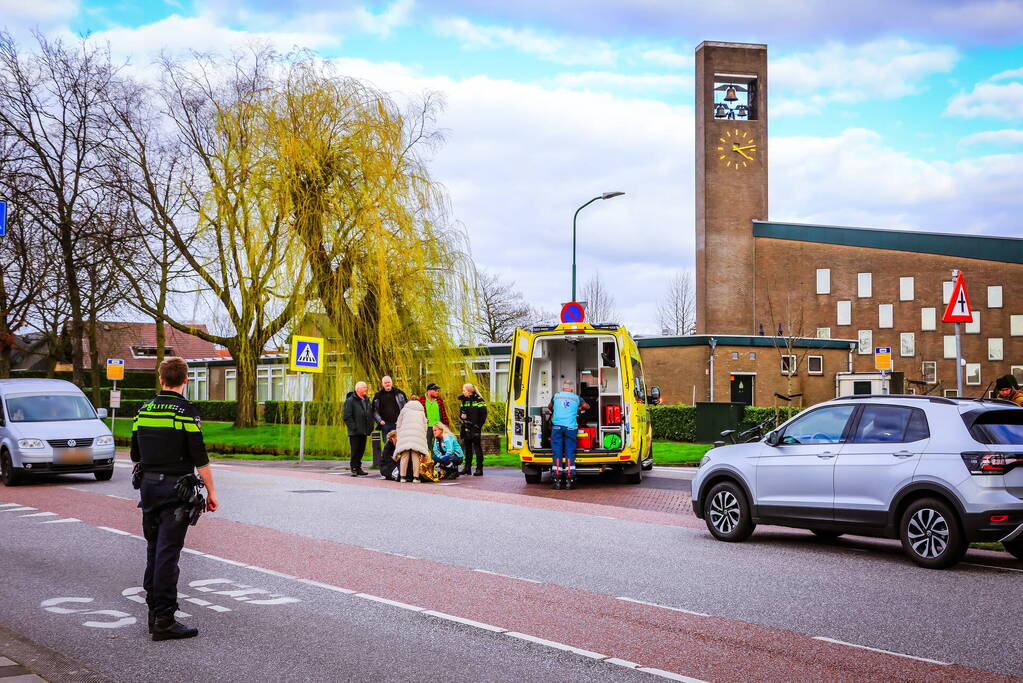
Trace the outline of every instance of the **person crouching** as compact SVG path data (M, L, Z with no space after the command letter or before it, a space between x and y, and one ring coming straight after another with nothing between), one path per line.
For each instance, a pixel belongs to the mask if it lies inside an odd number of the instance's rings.
M439 422L433 425L433 459L436 471L439 479L456 478L459 473L459 468L464 458L464 453L455 436L445 424Z

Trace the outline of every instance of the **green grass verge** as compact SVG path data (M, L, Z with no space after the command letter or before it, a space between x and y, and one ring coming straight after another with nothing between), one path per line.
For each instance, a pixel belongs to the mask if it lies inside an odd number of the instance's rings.
M245 460L267 460L294 459L297 455L299 435L299 426L263 424L252 428L236 429L231 423L206 421L202 427L207 448L219 458ZM313 460L347 460L347 438L334 427L312 425L306 427L306 458ZM654 443L654 459L656 464L679 464L699 461L711 446L703 444L681 443L657 439ZM510 467L519 467L520 463L518 456L508 454L502 438L502 453L485 456L485 466ZM116 420L115 437L130 437L131 419L121 418ZM246 447L287 450L292 453L285 455L277 455L270 453L240 453ZM226 447L239 452L225 453L218 452L218 447Z

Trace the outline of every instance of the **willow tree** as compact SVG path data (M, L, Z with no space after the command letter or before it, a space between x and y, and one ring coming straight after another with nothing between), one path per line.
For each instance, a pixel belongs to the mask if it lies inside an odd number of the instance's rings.
M292 230L276 190L273 170L277 145L268 135L266 111L272 106L277 58L269 51L257 49L225 60L199 54L186 63L165 59L161 62L162 84L155 94L145 87L125 88L111 108L116 133L108 145L111 161L119 167L116 181L124 199L134 205L132 216L155 225L169 237L192 286L190 294L225 316L229 329L219 334L194 327L191 321L174 317L163 302L150 298L144 280L152 274L143 268L135 277L136 305L153 317L187 333L226 347L237 365L237 427L256 425L256 377L258 361L271 339L292 321L298 303L303 300L304 284L290 276L284 267L291 250Z
M268 112L267 131L278 147L271 173L276 198L288 216L297 246L288 265L296 280L312 284L303 310L317 316L338 362L337 380L374 379L389 373L413 392L422 392L427 381L438 381L450 392L461 386L466 364L456 342L468 337L459 302L464 300L469 280L468 250L464 234L449 218L445 190L428 175L427 156L441 138L433 128L439 101L432 95L404 109L386 94L359 80L340 76L318 60L306 59L290 63ZM350 384L335 381L326 399L339 400Z

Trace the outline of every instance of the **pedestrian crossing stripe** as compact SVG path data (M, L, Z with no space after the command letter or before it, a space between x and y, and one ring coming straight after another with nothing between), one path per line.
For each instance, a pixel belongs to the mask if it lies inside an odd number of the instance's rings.
M322 372L322 364L323 358L322 349L324 340L321 338L300 336L296 335L292 337L290 349L290 370L294 372Z

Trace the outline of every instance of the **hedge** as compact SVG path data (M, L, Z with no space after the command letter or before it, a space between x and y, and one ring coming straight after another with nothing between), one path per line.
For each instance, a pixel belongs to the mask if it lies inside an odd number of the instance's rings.
M237 401L198 401L193 403L198 407L201 420L233 422L237 416ZM117 412L123 417L134 416L146 400L122 400Z
M319 424L336 425L343 424L343 404L333 402L311 401L306 403L306 424ZM271 424L296 424L300 423L301 407L301 402L293 401L265 401L263 420Z
M694 406L680 404L675 405L650 406L649 410L655 439L665 439L674 441L691 442L695 441L696 425L696 410ZM747 406L739 425L739 432L751 428L769 417L777 415L776 424L780 424L802 409L798 407L757 407Z

